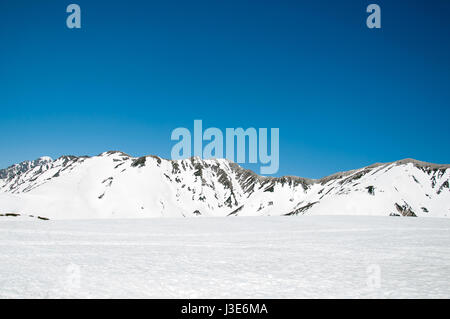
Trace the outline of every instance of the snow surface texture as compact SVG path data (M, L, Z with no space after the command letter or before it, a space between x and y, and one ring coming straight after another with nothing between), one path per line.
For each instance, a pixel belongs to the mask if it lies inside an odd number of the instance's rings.
M404 160L391 163L377 164L315 180L296 177L262 177L227 160L221 159L202 160L196 157L184 160L172 161L153 156L135 158L121 152L109 151L94 157L63 156L55 160L46 157L30 162L24 162L0 171L0 220L6 214L19 214L23 217L59 219L178 217L209 216L327 215L332 214L350 215L413 216L450 217L450 166L426 163L413 160Z
M307 216L300 218L278 217L137 219L32 221L25 218L6 217L0 220L0 298L88 298L93 297L112 298L304 298L450 298L450 220L439 218L404 218L357 216Z

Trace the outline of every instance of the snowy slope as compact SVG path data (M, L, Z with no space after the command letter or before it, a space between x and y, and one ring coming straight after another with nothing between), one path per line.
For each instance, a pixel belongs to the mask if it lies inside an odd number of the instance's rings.
M162 159L156 156L135 158L121 152L109 151L93 157L64 156L55 160L45 157L32 162L25 162L0 171L0 214L12 213L26 216L30 215L56 219L173 217L208 216L245 216L338 214L349 215L392 215L445 217L450 215L449 165L437 165L408 159L391 163L377 164L315 180L296 177L262 177L225 159L203 160L196 158L174 161Z
M183 219L67 220L40 222L0 219L0 298L450 298L450 219L432 218L403 218L356 216L306 216L302 218L260 217Z

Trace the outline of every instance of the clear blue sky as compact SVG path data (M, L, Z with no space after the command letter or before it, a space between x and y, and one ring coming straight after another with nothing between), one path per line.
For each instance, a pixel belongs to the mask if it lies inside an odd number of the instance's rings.
M193 119L202 119L204 127L280 127L280 175L318 177L379 162L392 161L408 157L431 162L450 163L450 43L450 0L303 1L219 0L161 1L35 0L1 0L0 5L0 142L1 148L0 167L45 155L56 157L64 154L94 155L110 149L121 150L135 156L154 154L169 158L171 149L170 132L178 126L193 128ZM366 27L366 5L377 2L382 8L382 30L371 30ZM66 27L66 5L78 3L82 10L82 30L71 30Z

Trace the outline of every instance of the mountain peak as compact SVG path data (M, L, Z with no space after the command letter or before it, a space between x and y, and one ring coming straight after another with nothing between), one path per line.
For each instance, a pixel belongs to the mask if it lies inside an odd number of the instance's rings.
M44 162L50 162L54 160L50 157L48 156L41 156L43 157L39 157L37 160L37 161Z
M450 164L438 164L426 162L410 158L406 158L406 159L399 160L392 163L401 164L407 164L411 163L417 167L424 168L428 167L431 168L444 168L442 169L450 168Z

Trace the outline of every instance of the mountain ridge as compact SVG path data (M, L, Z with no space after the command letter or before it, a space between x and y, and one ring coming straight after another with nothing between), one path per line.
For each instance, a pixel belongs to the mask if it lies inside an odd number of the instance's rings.
M366 168L384 165L397 163L398 164L403 164L412 163L419 167L442 168L450 168L450 164L441 164L422 161L411 158L407 158L399 160L390 162L376 162L367 166L361 168ZM128 154L124 152L115 150L111 150L109 151L103 152L97 155L90 156L86 155L61 155L56 159L67 158L90 158L98 156L102 156L104 154L111 154L118 153L128 157L137 159L149 157L156 157L166 161L175 161L177 160L168 159L154 154L150 154L136 157ZM270 176L266 176L260 175L249 169L246 169L252 172L256 175L263 177L280 178L299 178L307 180L318 181L328 178L335 175L342 174L354 171L359 169L355 169L346 171L341 171L324 176L320 178L314 178L302 177L294 175ZM6 171L11 168L26 163L32 163L40 160L47 159L53 161L52 157L46 156L42 156L34 160L26 160L9 166L5 168L0 169L0 179L2 179L2 172ZM198 156L192 156L186 159L199 158ZM220 158L222 160L230 161L225 158ZM231 161L231 163L238 164Z
M45 157L13 165L0 171L0 211L44 216L54 218L83 218L223 216L294 215L317 214L354 214L446 217L450 215L450 200L449 193L450 165L429 163L411 159L407 159L386 163L377 163L361 168L337 173L317 179L289 176L276 177L259 175L254 172L226 159L212 159L204 160L197 157L181 160L171 160L152 155L134 157L119 151L108 151L95 156L62 156L55 160Z

